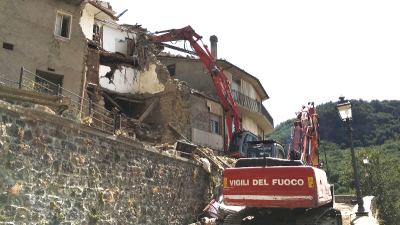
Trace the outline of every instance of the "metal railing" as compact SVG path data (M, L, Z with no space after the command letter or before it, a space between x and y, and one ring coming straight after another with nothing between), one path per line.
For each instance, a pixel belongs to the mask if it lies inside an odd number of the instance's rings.
M115 133L122 128L120 123L124 119L129 119L123 114L116 110L110 111L103 106L93 102L92 100L81 96L69 90L64 88L59 84L50 81L44 78L39 75L28 70L23 67L21 67L20 73L18 82L11 80L4 75L0 73L0 84L8 85L13 84L12 87L44 94L58 96L66 98L70 100L70 102L67 109L61 113L61 116L71 119L78 120L85 125L96 128L108 133Z
M252 98L238 91L234 90L232 90L233 97L234 99L240 106L244 107L253 112L256 112L261 113L273 126L273 121L272 117L265 108L262 104L263 103L259 102Z
M251 111L256 112L260 112L260 103L253 99L248 96L247 96L240 92L233 90L232 89L233 96L235 101L240 105L244 107L245 107Z

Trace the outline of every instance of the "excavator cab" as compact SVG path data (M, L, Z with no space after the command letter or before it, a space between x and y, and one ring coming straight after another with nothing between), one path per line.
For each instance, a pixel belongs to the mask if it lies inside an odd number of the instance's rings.
M252 147L251 143L255 141L259 141L259 138L254 134L248 131L240 131L233 134L229 145L228 152L229 156L236 158L244 158L248 157L248 149Z
M249 143L249 147L247 150L247 158L270 157L273 158L285 159L285 152L283 146L278 142L274 140L263 140L261 141L253 141Z

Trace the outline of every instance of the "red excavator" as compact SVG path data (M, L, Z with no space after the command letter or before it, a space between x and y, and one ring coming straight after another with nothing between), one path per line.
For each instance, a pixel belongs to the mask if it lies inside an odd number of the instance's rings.
M280 159L268 157L244 158L238 160L234 168L229 168L224 170L223 191L224 202L229 205L242 206L242 210L227 216L224 220L224 225L256 224L291 225L342 225L341 212L333 208L333 188L328 182L325 171L320 168L318 153L319 141L319 126L318 117L314 103L309 103L308 106L303 106L294 122L292 130L292 140L291 147L288 151L288 159Z
M227 132L230 143L229 148L225 148L229 155L240 159L236 163L235 168L229 168L224 171L223 192L224 202L244 209L234 213L230 212L223 220L223 224L230 225L253 224L269 224L278 225L285 224L308 225L312 224L323 225L341 225L341 213L333 208L333 189L327 180L326 173L319 168L318 149L319 142L318 117L313 103L303 107L294 124L292 138L292 147L289 151L288 159L282 159L280 143L264 141L258 141L256 135L240 129L240 116L236 103L233 98L229 83L222 69L216 65L216 61L206 45L197 43L203 38L189 26L181 29L174 29L157 32L155 36L150 38L150 42L157 43L184 40L188 41L207 69L212 78L216 91L225 113ZM182 50L178 48L173 49Z
M247 150L249 146L248 141L257 141L258 137L249 131L241 130L240 115L235 101L233 97L229 82L222 69L216 64L216 60L204 43L200 44L202 37L198 34L189 26L179 29L173 29L155 32L156 35L152 36L149 41L153 43L157 43L161 44L167 42L184 40L189 42L194 51L195 52L169 45L163 45L179 51L181 51L192 54L196 54L202 62L210 74L216 91L225 113L225 120L227 131L225 147L225 151L231 156L236 158L247 157ZM229 148L226 144L229 143Z

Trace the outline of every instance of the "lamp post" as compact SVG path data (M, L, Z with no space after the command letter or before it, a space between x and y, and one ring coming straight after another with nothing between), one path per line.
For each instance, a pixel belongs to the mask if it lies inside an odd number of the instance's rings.
M372 192L371 180L370 171L370 167L369 169L370 162L368 156L367 156L363 159L363 163L364 165L366 170L365 174L365 178L367 183L367 189L366 189L369 193L370 195Z
M368 177L369 175L369 168L368 167L369 163L369 159L367 155L363 160L363 164L365 165L366 169L366 171L365 176Z
M351 122L352 118L351 103L343 97L339 97L339 101L337 104L337 108L340 116L343 122L345 123L349 140L351 152L352 161L352 165L353 169L355 185L358 208L356 215L362 216L367 214L369 213L365 212L363 199L362 196L360 185L359 175L355 154L353 144L352 135L352 131Z

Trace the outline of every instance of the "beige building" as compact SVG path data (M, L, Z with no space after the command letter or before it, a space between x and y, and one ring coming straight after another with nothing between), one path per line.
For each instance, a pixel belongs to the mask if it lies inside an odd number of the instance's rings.
M62 0L58 1L50 0L2 0L0 3L0 43L2 47L0 50L0 72L10 80L19 80L20 71L22 67L56 84L66 88L76 93L81 93L83 88L84 63L87 46L79 21L81 16L81 6L82 0ZM23 74L28 78L35 81L39 79L33 75L28 73Z
M172 78L187 82L189 86L197 90L212 99L207 102L209 118L208 127L199 127L192 123L192 129L201 130L203 135L196 136L196 132L192 132L192 141L197 144L205 142L210 143L214 136L219 135L222 139L225 135L224 114L216 93L211 77L207 72L207 70L199 59L188 57L177 56L166 54L157 57L168 69ZM224 72L230 82L233 96L238 106L241 118L241 128L252 132L261 138L273 131L273 119L263 105L262 102L268 99L268 95L258 79L240 68L225 60L218 60L217 63L220 67L224 68Z
M144 94L153 94L163 91L164 87L162 83L167 80L167 76L163 77L161 82L158 76L160 68L147 56L148 52L143 50L138 42L147 31L139 26L127 25L121 25L117 23L118 19L108 2L93 0L32 0L28 1L18 0L1 0L0 5L0 45L0 74L10 80L19 81L21 67L25 67L24 78L24 86L28 81L39 82L44 78L43 82L51 81L50 88L57 89L57 85L82 97L88 97L85 93L86 88L109 91L119 93ZM67 94L62 88L60 93L55 90L52 94Z
M217 60L218 65L225 69L225 73L230 82L233 96L238 106L241 116L242 128L251 132L262 138L273 131L274 126L273 119L262 103L269 98L267 93L258 79L240 68L225 60Z

